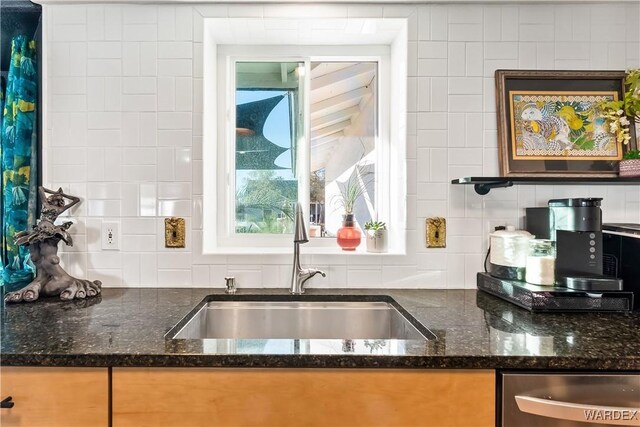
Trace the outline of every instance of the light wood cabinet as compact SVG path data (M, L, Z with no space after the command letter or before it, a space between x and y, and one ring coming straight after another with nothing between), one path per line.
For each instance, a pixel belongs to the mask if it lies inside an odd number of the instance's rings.
M107 427L109 423L109 377L107 368L57 368L35 367L1 367L0 372L0 400L9 396L13 397L14 407L9 409L0 409L0 426L5 427L23 426L28 427Z
M466 370L298 369L225 369L203 368L113 368L112 375L112 427L175 426L279 426L350 426L380 426L495 427L495 371Z

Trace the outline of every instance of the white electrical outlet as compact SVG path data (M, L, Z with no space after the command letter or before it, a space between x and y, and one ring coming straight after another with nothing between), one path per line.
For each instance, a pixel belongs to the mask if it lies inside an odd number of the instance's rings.
M119 222L102 222L102 232L101 236L102 242L102 250L120 250L120 245Z

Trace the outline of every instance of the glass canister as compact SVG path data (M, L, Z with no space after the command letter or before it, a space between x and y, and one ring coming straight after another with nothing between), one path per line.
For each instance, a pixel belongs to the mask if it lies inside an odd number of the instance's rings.
M551 286L555 285L555 274L556 252L555 244L552 240L538 239L533 239L529 241L529 246L526 261L526 268L525 279L528 283L545 286Z

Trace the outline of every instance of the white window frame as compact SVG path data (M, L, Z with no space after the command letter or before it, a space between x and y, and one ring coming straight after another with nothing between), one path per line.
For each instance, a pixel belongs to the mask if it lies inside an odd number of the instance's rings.
M239 45L217 44L213 37L208 37L205 19L204 96L203 181L203 254L278 254L292 252L292 235L256 234L235 234L235 121L236 63L249 61L304 62L307 72L312 61L374 61L378 63L377 116L378 135L376 139L376 211L379 219L385 221L391 229L389 255L405 254L406 248L406 44L402 47L402 38L406 42L406 26L403 37L397 37L391 45ZM305 210L309 209L310 132L309 77L305 72L304 125L305 141L298 151L298 165L305 165L298 175L299 200ZM305 253L330 254L343 254L333 238L311 238L305 249ZM355 254L366 254L364 240ZM395 60L401 62L393 66Z

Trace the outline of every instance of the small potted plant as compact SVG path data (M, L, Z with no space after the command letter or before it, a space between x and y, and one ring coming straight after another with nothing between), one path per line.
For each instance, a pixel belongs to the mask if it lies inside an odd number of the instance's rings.
M625 92L622 100L604 102L600 104L605 122L605 128L608 132L616 137L616 142L628 145L631 140L631 128L634 124L634 120L640 120L640 69L633 69L628 71L625 80ZM640 155L638 150L628 150L623 157L619 165L619 175L622 177L640 177Z
M385 253L388 249L388 234L386 224L380 221L369 221L365 223L364 227L366 234L366 241L367 251L373 253Z
M619 176L622 177L631 178L640 177L640 150L629 150L624 154L623 159L619 165Z

